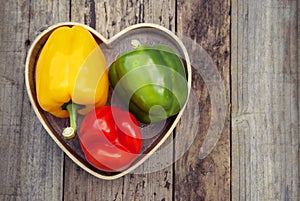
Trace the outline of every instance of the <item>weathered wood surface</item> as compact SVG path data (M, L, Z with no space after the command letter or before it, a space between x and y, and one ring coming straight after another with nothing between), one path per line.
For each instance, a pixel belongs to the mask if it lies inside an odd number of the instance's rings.
M0 151L1 155L0 160L0 200L62 200L63 196L62 192L63 188L62 177L63 179L63 154L60 149L56 146L44 130L38 121L31 107L25 88L24 77L25 57L31 41L34 39L40 28L46 24L53 23L68 19L68 11L69 3L60 1L31 1L21 0L19 1L1 1L0 16L0 25L1 29L0 34L0 49L1 53L0 60L0 92L1 90L0 101L1 106L0 113Z
M299 50L300 45L299 34L299 0L231 1L182 0L150 1L109 1L49 0L35 1L17 0L11 2L2 0L0 10L0 144L0 200L189 200L263 200L299 200L299 100L300 96L299 81ZM201 77L195 73L193 85L201 110L200 128L190 148L176 163L155 172L142 174L132 174L113 181L99 180L85 172L66 157L47 134L38 121L30 105L24 86L24 72L25 58L28 48L41 28L62 21L78 21L89 25L107 37L111 37L122 29L130 25L142 22L153 22L164 26L175 32L190 37L202 46L213 59L224 82L228 103L232 104L232 114L229 107L221 138L212 152L205 159L199 160L199 148L209 125L210 113L210 100L209 93ZM179 143L175 140L174 147L175 153L166 153L160 157L160 162L175 155ZM180 124L175 132L174 138L183 129L184 125ZM151 169L149 163L143 167L146 171ZM194 128L188 128L187 133ZM230 150L230 135L232 139ZM167 143L173 143L171 138Z
M232 63L231 67L232 83L232 182L232 200L300 200L299 171L300 160L299 155L299 128L300 116L299 109L300 79L299 50L300 46L299 17L299 0L288 0L242 1L232 0L232 49Z
M196 137L188 151L179 159L174 168L175 200L225 200L230 200L230 134L229 107L223 130L221 137L211 153L202 160L199 159L199 153L205 138L209 138L208 131L211 122L211 92L204 80L199 73L199 69L195 69L193 76L193 87L195 95L199 103L200 115L200 122ZM224 96L229 102L230 98L229 72L230 52L230 1L226 0L206 1L189 1L179 0L177 6L178 12L177 17L178 21L177 26L177 30L180 35L188 36L202 46L213 60L223 81L225 88ZM193 120L192 114L178 127L178 131L183 126L182 124ZM175 144L175 151L180 147L182 142L180 141ZM193 59L192 64L197 60L198 55L192 55ZM194 132L193 128L189 128L187 132ZM207 78L213 83L215 78ZM194 113L191 108L189 113ZM220 107L224 106L220 103Z

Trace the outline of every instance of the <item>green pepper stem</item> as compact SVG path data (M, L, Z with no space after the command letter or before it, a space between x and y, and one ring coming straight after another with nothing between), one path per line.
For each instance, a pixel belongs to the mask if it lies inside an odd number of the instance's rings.
M72 103L68 103L66 106L67 111L69 112L70 122L70 127L65 128L62 133L62 134L66 140L72 140L76 135L76 127L77 109L78 109L77 105Z
M137 48L140 46L141 46L141 44L139 40L134 39L134 40L131 41L131 44L132 48L136 49Z

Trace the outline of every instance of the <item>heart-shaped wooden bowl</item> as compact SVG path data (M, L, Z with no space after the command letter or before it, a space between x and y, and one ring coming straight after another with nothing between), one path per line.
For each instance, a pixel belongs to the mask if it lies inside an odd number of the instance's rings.
M51 26L41 33L36 39L29 50L26 61L25 77L27 90L32 106L38 118L48 133L58 145L75 163L88 172L99 178L109 180L118 178L132 171L140 165L161 146L171 133L179 121L185 107L186 103L179 113L175 116L168 119L165 122L145 125L146 124L141 124L141 128L143 139L143 145L142 152L135 162L127 169L121 172L105 172L98 169L89 164L85 158L79 144L78 137L71 141L65 141L61 133L63 129L69 124L69 120L57 118L42 110L37 101L35 85L35 67L40 51L47 40L52 31L61 26L72 26L76 25L81 26L90 31L100 46L103 51L107 61L107 65L109 66L117 56L121 53L132 49L131 44L131 40L138 40L143 44L147 44L151 45L159 43L168 45L174 49L177 54L181 57L185 64L187 75L187 81L189 93L191 86L191 67L188 54L183 44L174 33L158 25L146 23L138 24L129 27L120 32L110 39L107 39L90 27L83 24L71 22L65 22ZM110 96L112 93L112 88L110 88ZM78 125L80 128L80 119Z

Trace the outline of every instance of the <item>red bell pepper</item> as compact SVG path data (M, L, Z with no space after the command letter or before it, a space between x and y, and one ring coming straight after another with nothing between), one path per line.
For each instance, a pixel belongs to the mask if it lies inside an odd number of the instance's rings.
M122 110L116 107L108 106L104 106L93 110L85 116L82 122L79 135L79 139L80 145L88 162L99 169L110 172L121 171L129 167L135 159L139 156L142 146L142 137L137 119L131 113Z

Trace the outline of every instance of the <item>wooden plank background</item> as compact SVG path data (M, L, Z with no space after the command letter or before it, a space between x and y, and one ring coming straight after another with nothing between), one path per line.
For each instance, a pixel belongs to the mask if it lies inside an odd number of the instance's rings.
M299 25L299 0L268 0L251 2L232 0L232 49L232 63L231 67L232 85L232 200L300 200L299 189L299 133L299 102L299 77L300 73L299 58L299 42L300 38Z
M299 68L300 48L299 16L300 4L298 0L266 0L260 1L216 0L212 1L202 0L126 0L122 1L92 0L49 0L31 1L23 0L7 1L1 0L0 15L0 175L0 200L80 200L143 200L147 201L192 200L300 200L299 190L299 125L300 109ZM42 127L35 116L26 93L24 79L25 57L32 42L43 27L62 21L74 21L84 23L94 28L103 35L108 38L130 25L143 22L152 22L163 26L181 35L187 36L202 46L212 58L224 82L228 104L228 113L221 137L213 151L203 161L198 158L199 151L209 124L211 104L208 89L199 75L193 74L193 89L196 93L201 110L198 134L190 148L176 163L156 172L141 174L131 174L113 181L100 180L88 174L66 157ZM174 153L166 153L161 159L174 156ZM178 125L177 130L181 129L183 125Z

